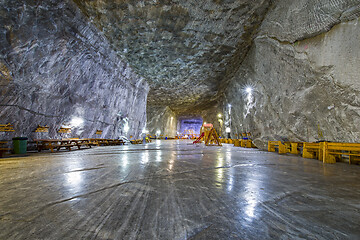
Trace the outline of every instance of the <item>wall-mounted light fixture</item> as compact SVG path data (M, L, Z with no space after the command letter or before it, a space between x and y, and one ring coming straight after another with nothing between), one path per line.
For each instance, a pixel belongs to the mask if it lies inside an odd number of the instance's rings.
M245 89L246 93L251 94L253 90L252 87L248 87Z

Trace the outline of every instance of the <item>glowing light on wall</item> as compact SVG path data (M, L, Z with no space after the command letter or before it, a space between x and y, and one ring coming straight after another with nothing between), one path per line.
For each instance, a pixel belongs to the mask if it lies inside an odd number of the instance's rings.
M221 118L222 116L222 114L218 114L218 118Z
M162 134L161 133L161 130L157 130L156 133L158 135Z
M82 118L78 117L73 117L70 122L70 125L73 127L79 127L83 125L84 121Z
M129 126L128 122L125 122L124 127L124 132L127 133L128 133L129 129Z
M226 133L230 133L231 131L230 127L226 127Z
M251 88L253 87L248 87L245 89L246 93L251 94L253 89Z
M253 94L253 92L254 88L251 86L246 86L243 90L243 92L246 97L246 104L245 109L246 111L244 115L244 117L245 119L247 115L250 114L250 111L255 105Z

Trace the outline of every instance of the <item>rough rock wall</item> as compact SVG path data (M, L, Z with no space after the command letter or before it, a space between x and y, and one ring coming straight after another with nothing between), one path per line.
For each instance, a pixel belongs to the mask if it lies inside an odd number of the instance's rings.
M160 106L148 106L147 109L147 120L146 129L151 136L160 135L171 137L175 137L177 130L177 117L175 113L168 107ZM160 134L157 133L160 132Z
M224 138L225 132L225 119L224 115L222 111L222 106L219 104L217 103L213 105L205 110L200 111L199 114L203 118L203 122L209 123L213 124L213 125L217 132L219 136L223 136ZM218 115L221 114L221 116L219 119Z
M219 89L227 79L224 75L232 71L232 64L242 60L248 50L254 35L270 5L271 0L252 0L230 1L208 0L188 0L184 1L174 0L160 1L156 0L150 1L126 0L117 1L97 0L74 0L83 11L105 35L119 54L123 55L129 62L142 76L146 77L151 87L148 101L153 105L169 106L179 114L190 114L199 108L199 104L206 103L212 99L216 98Z
M148 84L133 72L127 64L116 55L105 38L86 20L72 1L20 1L4 0L0 2L1 7L0 22L0 44L1 48L0 57L0 123L12 123L15 127L16 135L30 136L38 124L50 126L49 137L59 137L56 131L62 125L74 127L71 134L66 137L93 137L97 128L103 130L103 137L111 138L126 135L139 135L145 123L146 117L146 99L148 91ZM128 134L124 129L125 124L129 129Z
M360 63L360 25L359 19L360 7L357 1L304 1L278 1L265 19L260 32L246 58L236 74L226 92L224 106L229 103L233 106L232 119L232 132L251 131L258 147L265 148L267 140L313 141L320 140L356 142L360 142L360 86L359 81L360 71L358 67ZM245 89L250 86L254 89L249 94Z

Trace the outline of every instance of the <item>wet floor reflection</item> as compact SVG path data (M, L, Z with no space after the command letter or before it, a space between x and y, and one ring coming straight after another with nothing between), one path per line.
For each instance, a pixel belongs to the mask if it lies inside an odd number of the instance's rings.
M222 187L222 182L223 184L225 180L224 177L224 170L223 165L224 167L224 161L223 154L219 153L217 155L216 163L215 168L216 166L215 174L216 172L216 186L218 187ZM219 183L221 184L218 184Z
M351 166L338 164L324 166L316 160L284 156L279 161L278 156L251 149L240 150L229 145L219 148L192 145L185 141L163 141L157 140L147 145L130 145L114 147L98 147L83 151L61 152L57 154L48 154L51 160L37 157L19 160L13 159L2 166L0 178L0 215L6 213L6 218L0 218L0 239L12 239L15 234L21 234L20 240L34 234L45 239L92 239L100 236L105 239L251 239L298 239L302 238L323 239L334 239L331 231L336 231L339 236L360 236L360 231L356 223L360 221L359 207L354 203L360 198L359 187L360 173ZM37 223L42 222L52 222L52 226ZM16 161L21 161L21 169L16 165ZM34 214L42 218L31 218ZM47 231L48 226L53 227Z
M123 154L121 159L122 163L123 171L126 171L126 168L129 162L127 161L129 161L128 158L128 154L126 153L124 154Z
M67 182L70 186L75 188L79 188L79 187L81 184L83 180L82 177L82 172L70 172L72 173L67 173L66 176L66 180Z
M155 143L156 149L160 149L161 145L161 140L155 140Z
M147 151L144 151L142 152L141 161L142 164L147 164L149 161L149 152Z
M247 215L248 219L249 220L253 220L251 219L255 217L255 213L256 207L258 203L258 192L259 188L258 183L257 181L248 180L250 181L246 181L246 186L245 201L245 214Z
M161 151L157 151L156 154L156 162L161 162L162 160L162 156Z
M80 170L84 169L84 168L80 161L68 161L66 167L68 170L64 175L65 179L64 180L64 185L67 189L72 191L77 192L82 190L83 179L83 175L84 173Z
M171 153L170 158L168 162L168 171L172 172L173 169L176 156L175 154L172 154Z

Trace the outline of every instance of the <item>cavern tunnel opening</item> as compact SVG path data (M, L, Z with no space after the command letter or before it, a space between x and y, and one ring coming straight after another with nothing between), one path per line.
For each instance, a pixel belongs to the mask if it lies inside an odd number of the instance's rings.
M72 0L54 0L40 1L0 0L0 239L360 239L360 173L358 164L360 160L360 0Z
M200 133L201 128L203 124L203 120L202 117L179 117L178 120L178 125L177 129L179 130L176 132L186 138L191 137L191 135L199 135Z

